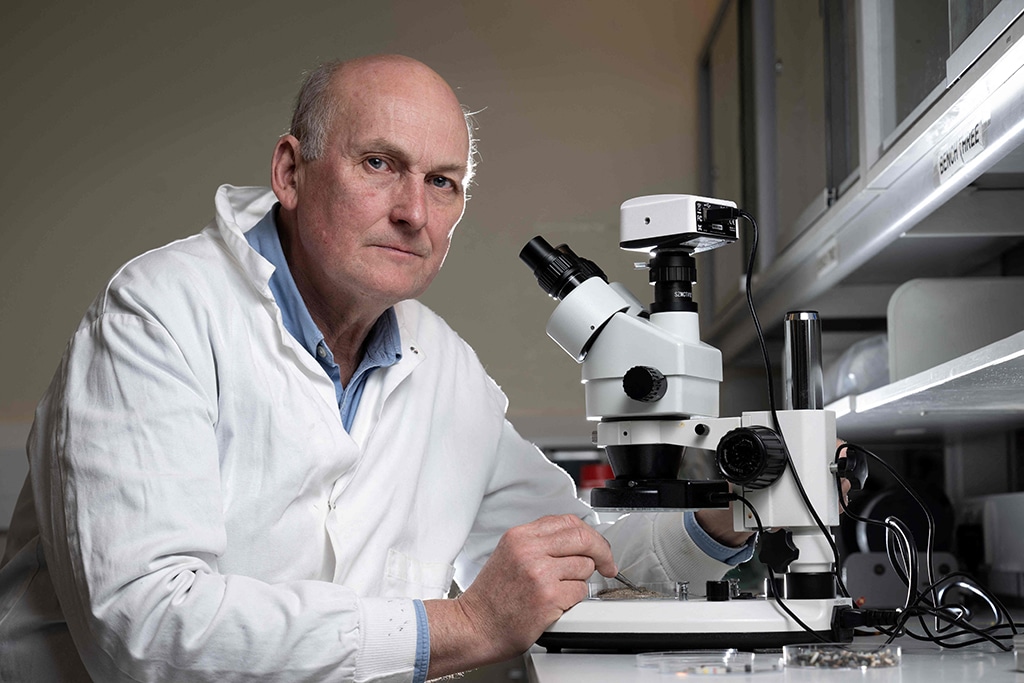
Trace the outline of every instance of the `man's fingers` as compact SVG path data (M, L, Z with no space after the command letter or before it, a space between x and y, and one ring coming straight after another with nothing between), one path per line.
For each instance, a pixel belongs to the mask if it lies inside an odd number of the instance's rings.
M551 534L568 529L581 528L581 527L590 528L585 522L575 515L566 514L562 515L551 515L540 518L519 528L530 531L538 536L542 536Z
M572 555L568 556L556 557L549 560L553 563L555 575L562 581L587 581L595 571L596 565L592 557L582 555Z
M609 543L599 534L591 528L587 527L579 530L566 530L552 537L556 542L551 552L553 557L583 556L592 561L595 569L605 576L615 576L618 571Z
M583 556L592 559L597 571L606 576L614 576L618 571L608 542L596 531L576 516L569 515L544 517L517 529L526 534L531 534L542 546L544 554L555 557Z

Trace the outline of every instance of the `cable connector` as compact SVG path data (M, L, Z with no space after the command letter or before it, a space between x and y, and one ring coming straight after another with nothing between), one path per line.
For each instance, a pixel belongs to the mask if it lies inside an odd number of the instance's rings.
M902 610L898 608L890 609L873 609L851 608L839 612L839 624L841 628L847 629L863 627L872 628L893 626L897 624Z
M706 218L709 223L720 223L735 220L742 217L742 211L734 207L723 207L709 208L706 214Z
M708 499L711 504L725 504L739 499L738 495L732 492L717 492L709 494Z

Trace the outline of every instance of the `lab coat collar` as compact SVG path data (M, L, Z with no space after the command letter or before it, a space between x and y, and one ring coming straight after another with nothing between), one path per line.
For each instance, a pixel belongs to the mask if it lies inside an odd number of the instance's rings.
M388 395L396 387L426 358L426 352L416 340L410 328L411 320L409 320L412 307L409 302L403 301L394 307L399 330L401 356L398 362L387 368L384 377L384 394Z
M239 263L244 271L253 275L253 284L266 299L274 300L268 281L276 268L252 248L245 239L243 233L250 229L270 211L277 200L272 191L265 187L237 187L225 184L218 188L215 199L216 215L216 224L219 235L227 247L229 252Z
M270 287L270 279L277 268L252 248L244 237L244 233L256 225L273 207L276 197L268 187L237 187L230 185L223 185L218 188L215 198L216 216L215 223L207 228L223 243L227 252L237 263L253 287L264 299L267 311L276 321L280 341L284 347L290 349L297 361L316 384L318 392L327 404L337 408L337 399L333 382L317 362L288 331L284 324L282 314Z
M217 232L231 254L250 277L254 286L273 306L278 321L282 339L294 350L304 366L330 383L330 395L324 390L324 397L336 402L332 384L319 366L286 329L269 284L275 267L250 246L243 234L253 227L270 211L277 200L271 189L264 187L238 187L226 184L219 187L215 199ZM416 340L412 330L420 312L410 302L401 302L394 307L398 323L402 356L397 363L387 368L383 378L383 394L387 397L426 357L426 352Z

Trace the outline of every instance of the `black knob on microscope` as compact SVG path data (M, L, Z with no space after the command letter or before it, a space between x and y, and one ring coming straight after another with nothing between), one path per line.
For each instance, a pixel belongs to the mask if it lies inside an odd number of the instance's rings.
M716 452L716 464L719 470L729 482L742 485L749 489L759 489L769 486L779 478L785 469L787 461L785 448L778 434L766 427L760 426L736 428L727 433L719 443Z
M851 482L851 490L856 491L863 490L865 484L868 478L868 465L867 460L863 452L858 448L853 448L847 447L846 452L846 457L840 458L836 464L836 470L839 475Z
M790 564L799 558L800 552L793 542L791 533L787 528L763 533L759 539L760 549L757 559L777 573L784 573L788 571Z
M730 600L731 594L730 584L728 580L722 580L718 581L712 580L706 581L706 600L710 602L722 601L726 601Z
M627 396L637 401L644 402L654 402L660 400L665 394L667 390L667 380L664 374L656 368L645 366L634 366L626 372L622 379L623 389Z

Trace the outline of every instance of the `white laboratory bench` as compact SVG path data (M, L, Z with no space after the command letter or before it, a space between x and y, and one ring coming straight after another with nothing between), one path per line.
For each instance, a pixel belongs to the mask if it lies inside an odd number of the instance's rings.
M792 668L760 673L693 676L702 680L759 683L814 683L818 681L858 681L862 683L960 683L969 682L1000 683L1005 682L1024 683L1024 672L1016 672L1014 654L999 651L990 645L978 645L960 649L944 650L927 643L901 638L896 642L902 647L902 664L898 667L861 670L833 670ZM665 683L678 677L636 667L636 655L574 652L550 653L535 645L525 656L528 680L532 683ZM872 640L858 638L854 644L868 643Z

